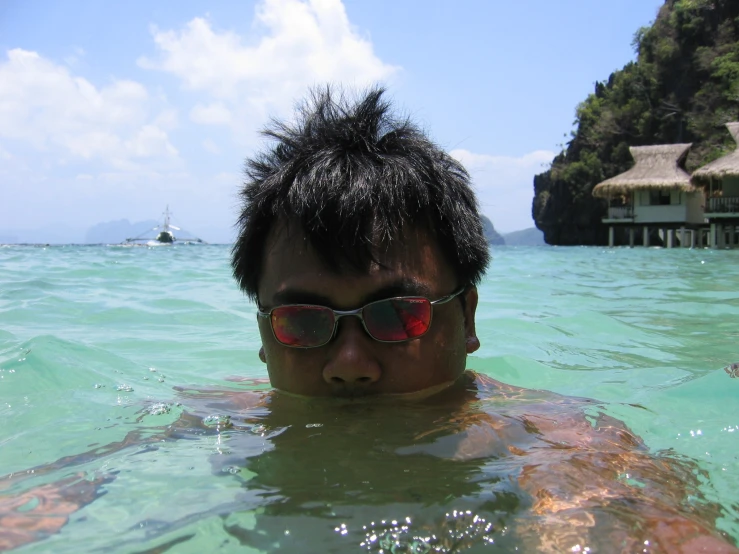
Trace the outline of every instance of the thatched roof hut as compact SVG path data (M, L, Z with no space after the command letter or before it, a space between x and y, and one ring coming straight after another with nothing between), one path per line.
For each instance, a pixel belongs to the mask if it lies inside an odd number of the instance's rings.
M726 177L734 177L739 176L739 122L733 122L725 124L737 144L737 148L732 152L700 168L693 173L693 183L710 181L712 178L720 180Z
M697 190L690 182L690 176L684 169L685 158L692 143L676 144L630 147L630 152L635 161L634 167L595 186L592 194L597 197L605 197L621 195L637 189L676 189L686 192L691 192Z

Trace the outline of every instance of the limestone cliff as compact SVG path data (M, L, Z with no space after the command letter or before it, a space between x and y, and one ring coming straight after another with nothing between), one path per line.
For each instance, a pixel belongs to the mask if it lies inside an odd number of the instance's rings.
M629 146L693 142L687 161L688 172L732 150L735 146L723 124L739 119L739 0L666 0L652 25L638 30L632 42L638 58L611 75L606 82L596 82L594 91L576 109L576 126L567 145L554 160L549 170L535 177L532 214L537 227L543 232L547 243L559 245L586 245L607 244L607 232L601 221L606 209L605 202L591 196L595 185L630 168L633 163L628 150Z

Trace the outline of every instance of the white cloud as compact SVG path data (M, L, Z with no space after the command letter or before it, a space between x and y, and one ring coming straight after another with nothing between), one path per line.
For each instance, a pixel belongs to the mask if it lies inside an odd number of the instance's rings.
M45 162L65 163L70 159L96 160L117 167L133 167L139 159L157 157L176 158L178 152L170 143L166 131L153 121L157 117L151 115L153 102L145 87L135 81L117 80L103 87L97 87L86 79L72 74L68 68L46 59L35 52L19 49L7 51L7 60L0 62L0 139L28 145L35 150L45 153ZM164 120L171 119L171 115L164 114Z
M220 149L216 143L211 138L207 138L201 142L204 149L208 152L212 154L216 154L217 155L221 153Z
M87 54L84 49L80 47L74 47L73 50L73 54L68 55L63 58L64 63L71 67L77 66L82 58Z
M156 195L157 200L175 197L175 185L183 182L182 169L183 163L167 132L177 125L177 114L161 96L152 96L143 84L130 80L113 80L101 86L93 83L65 65L54 62L32 51L15 49L7 52L5 58L0 57L0 152L11 151L13 157L0 163L1 188L8 191L16 201L0 205L0 221L7 227L53 222L77 225L93 224L100 218L125 216L146 198ZM117 183L105 177L112 174L119 177Z
M126 149L137 157L144 158L160 156L165 157L173 157L177 156L178 152L169 142L167 134L161 129L153 125L145 125L130 139L125 142Z
M233 117L230 111L221 102L218 102L207 105L198 104L190 111L190 119L194 122L202 124L219 125L227 125L233 121Z
M209 221L233 222L240 177L237 172L245 145L259 141L256 131L272 115L285 117L310 86L333 82L359 87L392 78L400 69L386 63L375 54L371 40L351 25L341 0L264 0L259 2L252 21L243 21L245 32L223 30L207 19L195 18L179 29L152 30L154 52L139 60L140 66L155 70L148 77L174 76L187 94L172 93L165 79L160 86L121 78L97 82L82 69L99 70L103 68L89 68L90 58L80 49L54 61L30 50L13 49L0 59L0 187L11 189L18 200L12 205L0 203L0 218L6 225L33 224L33 220L73 222L82 226L106 219L150 217L151 207L178 200L178 213L199 224ZM215 135L219 127L232 130L232 136ZM171 138L176 128L181 156ZM210 125L207 138L199 125ZM206 156L206 151L221 154L219 158Z
M473 153L459 148L449 153L466 167L471 176L482 212L490 218L498 231L509 232L533 226L531 211L533 196L533 176L546 170L554 157L554 152L543 150L534 151L519 157L486 155Z
M243 37L231 31L215 30L207 19L195 18L180 30L151 29L159 53L154 57L141 57L138 62L140 66L170 73L178 77L185 88L205 93L217 102L207 105L197 105L192 110L190 118L199 123L216 124L228 123L250 134L271 115L282 114L291 109L296 99L303 97L308 87L329 82L361 86L390 79L400 68L385 63L376 56L371 42L354 29L340 0L264 0L257 8L254 22L255 36Z
M238 186L243 179L243 175L233 172L221 172L215 175L214 175L212 180L217 182L221 184L225 184Z
M156 116L152 122L152 124L164 130L172 130L178 127L178 119L177 110L173 109L164 109Z

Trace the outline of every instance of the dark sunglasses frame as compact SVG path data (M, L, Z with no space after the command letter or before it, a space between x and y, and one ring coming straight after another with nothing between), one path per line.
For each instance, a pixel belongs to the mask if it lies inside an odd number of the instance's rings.
M408 296L387 298L369 303L359 308L352 310L335 310L326 306L310 304L288 304L274 307L268 311L264 311L259 305L257 315L259 317L268 318L273 335L276 341L285 347L305 349L316 348L326 345L335 337L339 319L349 316L358 317L361 321L366 333L374 340L385 343L398 343L407 342L424 336L430 328L433 321L433 306L440 305L447 303L464 292L468 287L463 287L448 295L433 301L421 296ZM380 340L373 336L371 332L368 330L362 314L363 310L369 306L379 303L396 300L419 300L419 299L427 301L431 307L429 321L427 328L423 333L417 336L395 341ZM319 308L332 311L334 320L333 329L327 340L320 344L308 346L304 346L287 344L279 340L275 332L271 316L273 311L284 307L300 307Z

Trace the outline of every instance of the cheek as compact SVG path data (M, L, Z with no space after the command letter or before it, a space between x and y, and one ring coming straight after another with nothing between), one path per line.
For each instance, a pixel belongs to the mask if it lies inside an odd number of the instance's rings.
M272 385L280 389L301 394L313 394L313 389L323 383L320 370L323 358L321 353L322 349L309 350L289 348L278 343L274 337L269 322L260 318L259 329L265 353L268 373Z
M387 376L392 378L395 383L409 390L417 390L455 380L464 372L466 364L465 334L463 325L455 321L440 321L441 325L433 325L431 330L417 342L408 344L405 350L396 357L386 359Z
M466 349L465 342L466 338L464 326L462 318L454 317L451 321L445 322L448 324L439 327L438 331L434 335L434 353L436 361L436 370L440 378L455 378L464 371L466 364Z
M279 344L274 337L270 326L267 320L260 318L259 323L259 331L266 358L267 367L270 377L274 382L274 370L278 367L285 367L283 351L287 350Z
M266 353L269 354L273 349L274 344L276 344L271 328L266 318L258 317L258 328L260 335L261 341Z

